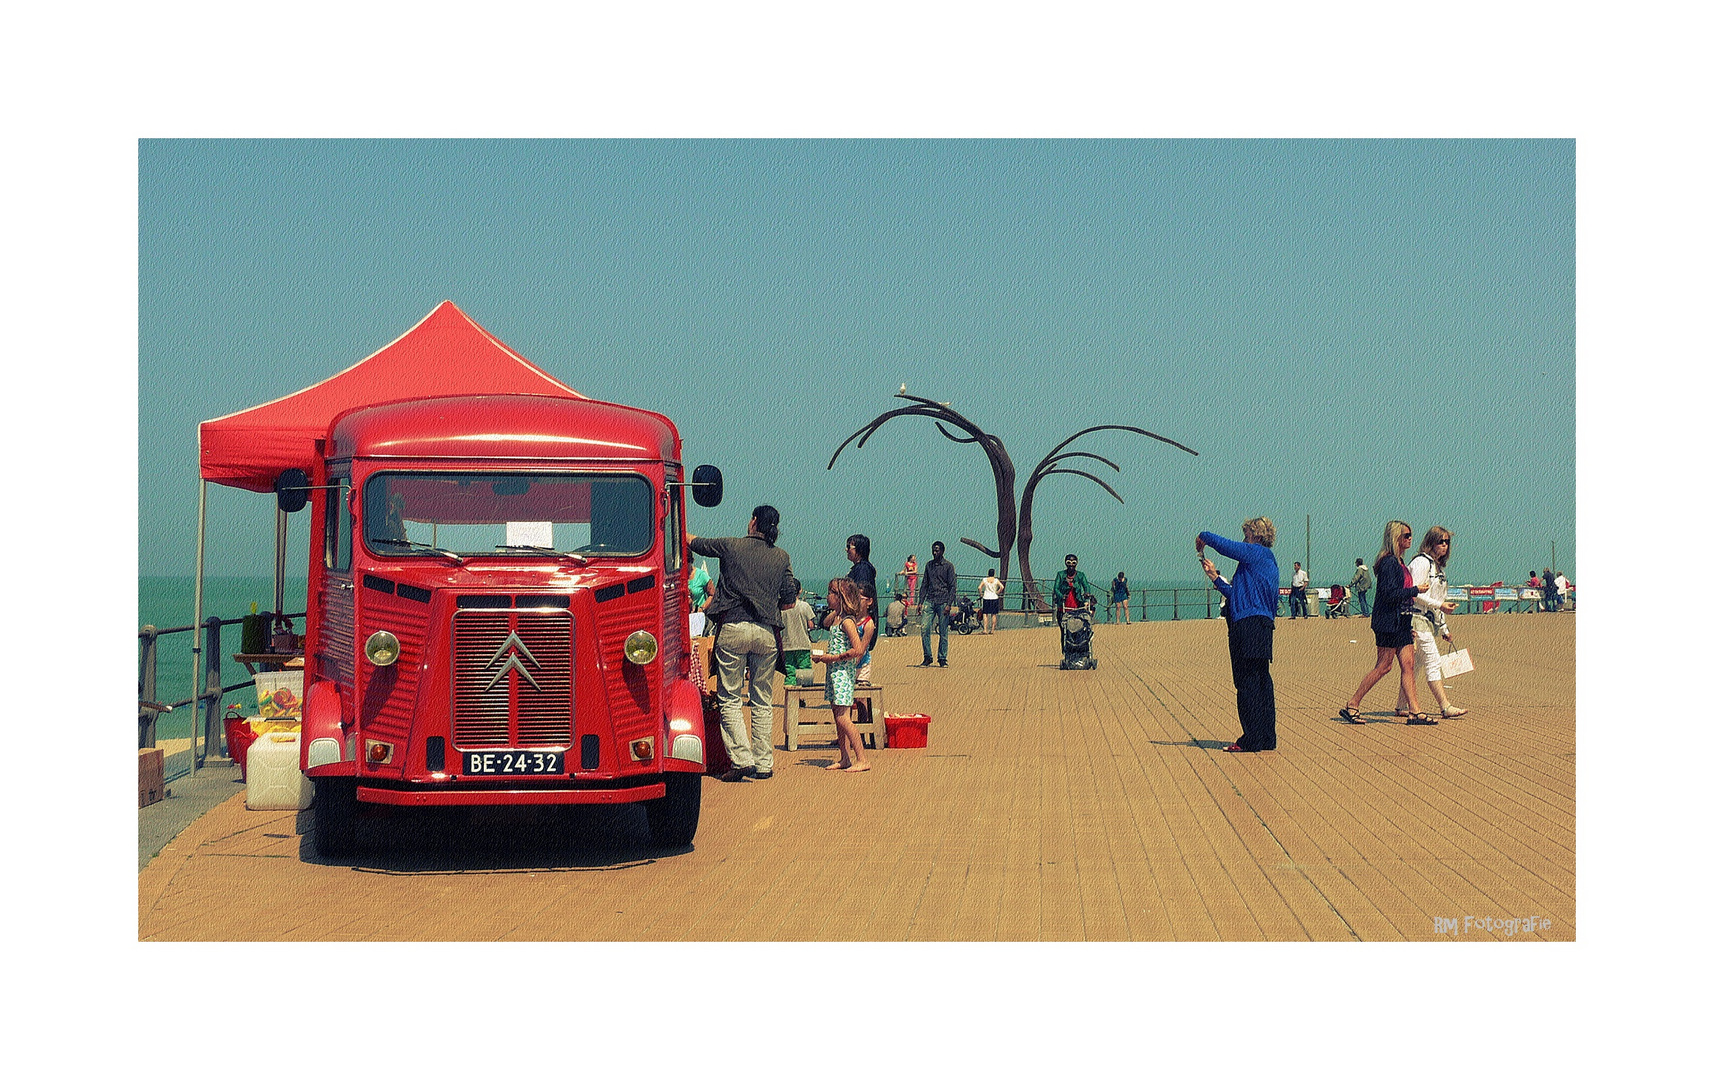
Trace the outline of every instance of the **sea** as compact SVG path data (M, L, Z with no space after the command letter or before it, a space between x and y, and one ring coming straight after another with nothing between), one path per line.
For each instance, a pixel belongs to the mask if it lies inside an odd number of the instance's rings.
M160 629L190 626L194 620L194 578L189 576L140 577L138 583L138 626L152 625ZM1131 620L1141 621L1140 594L1148 592L1149 620L1172 619L1172 590L1177 590L1180 619L1192 619L1218 613L1218 598L1204 580L1132 582ZM203 615L235 620L252 611L270 611L274 606L274 579L270 576L214 576L204 578ZM157 645L157 699L170 704L192 697L192 635L187 632L159 637ZM222 683L229 686L249 680L249 673L230 656L239 649L241 626L222 627ZM818 599L829 581L848 572L849 563L838 566L816 567L812 573L799 572L807 593ZM157 738L185 738L190 732L191 711L187 708L159 717ZM284 583L284 610L293 617L306 609L307 580L288 577ZM253 689L235 691L225 699L253 713L255 704ZM890 577L881 578L879 591L883 608L892 595L893 583ZM975 597L977 577L960 577L960 592ZM1008 600L1016 596L1021 586L1015 580L1009 583ZM303 619L293 618L296 631L303 632ZM1052 582L1051 574L1042 580L1044 589ZM1095 581L1096 586L1105 592L1107 582Z
M138 577L138 626L151 625L161 630L192 625L194 617L195 579L190 576ZM235 620L252 611L270 611L274 606L274 580L272 576L249 577L205 577L203 587L203 615ZM170 704L190 699L192 695L192 634L187 632L158 637L156 653L157 700ZM241 626L222 627L221 679L225 686L248 681L252 676L230 655L239 651ZM158 717L157 739L185 738L190 735L191 710L187 707ZM306 609L307 580L287 577L284 584L284 611L295 616ZM239 690L224 699L255 713L254 690ZM302 617L293 619L297 632L304 630Z

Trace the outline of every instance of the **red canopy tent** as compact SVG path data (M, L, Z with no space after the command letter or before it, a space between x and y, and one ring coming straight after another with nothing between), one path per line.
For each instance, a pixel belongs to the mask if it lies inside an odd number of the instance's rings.
M282 471L293 467L312 472L316 440L325 437L333 418L353 407L452 395L509 393L576 398L586 397L542 371L494 337L450 301L445 301L393 342L345 370L288 396L199 424L200 491L194 617L199 630L193 634L193 702L202 702L202 593L208 482L260 492L271 492ZM275 613L281 610L284 588L286 514L277 512ZM216 700L208 709L206 746L216 745ZM196 726L193 722L191 756L193 772L197 765Z
M517 393L576 398L585 397L536 367L495 338L450 301L445 301L395 341L354 365L318 383L273 401L202 423L199 427L200 467L203 480L260 492L272 492L275 479L286 467L310 470L316 438L324 437L334 416L353 407L422 398L468 394Z

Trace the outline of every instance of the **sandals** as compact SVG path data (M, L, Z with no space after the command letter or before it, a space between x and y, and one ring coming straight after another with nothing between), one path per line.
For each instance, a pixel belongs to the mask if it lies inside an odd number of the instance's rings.
M1361 725L1366 723L1359 712L1349 707L1344 707L1339 710L1339 716L1348 723Z
M1415 713L1406 721L1407 725L1438 725L1439 721L1431 718L1425 713Z
M1457 707L1453 707L1440 710L1443 719L1448 719L1463 716L1468 713L1468 709Z

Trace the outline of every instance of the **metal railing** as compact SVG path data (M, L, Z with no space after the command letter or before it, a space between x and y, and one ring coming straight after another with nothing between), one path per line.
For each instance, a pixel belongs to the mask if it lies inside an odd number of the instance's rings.
M221 680L221 627L243 624L244 618L224 619L212 615L203 620L200 628L204 634L203 651L207 665L202 687L193 697L170 703L159 702L157 687L157 656L159 639L165 636L198 631L195 624L164 629L145 624L139 631L138 702L138 749L156 747L158 716L194 704L201 709L202 735L198 751L197 717L190 724L194 767L200 767L205 761L210 748L220 746L222 735L220 709L224 694L254 686L254 679L224 687ZM285 619L303 619L306 612L284 614Z
M1213 586L1147 589L1131 587L1127 612L1132 621L1175 621L1220 618L1221 595ZM1494 588L1489 586L1458 585L1449 597L1460 602L1459 614L1547 612L1541 595L1528 590L1526 586L1499 586L1501 597L1473 595L1472 590ZM1052 584L1057 572L1035 582L1041 593L1041 604L1024 595L1022 579L1005 579L1006 588L1001 601L1001 615L1011 615L1002 625L1028 625L1028 618L1052 615ZM1096 622L1112 623L1116 610L1109 589L1094 584ZM980 610L980 575L957 575L957 596L971 598ZM893 594L902 595L907 587L904 573L892 574ZM1277 599L1275 617L1285 617L1290 613L1286 594L1282 592ZM1559 610L1575 611L1575 589L1566 597L1561 597ZM1361 617L1355 593L1347 591L1348 608L1353 617ZM1321 595L1311 610L1318 616L1325 611L1329 598ZM910 611L914 616L920 604L912 604ZM1496 604L1485 611L1483 601ZM1316 597L1317 587L1310 587L1311 597ZM918 589L923 585L919 574Z
M1221 598L1217 590L1210 586L1198 588L1131 589L1127 612L1132 621L1204 619L1218 618ZM1055 575L1035 581L1040 593L1039 598L1025 595L1022 579L1005 578L1006 589L1001 598L1001 614L1013 616L1005 621L1009 625L1022 625L1016 617L1051 617L1053 608L1052 586ZM1109 588L1092 584L1096 622L1112 622L1116 610ZM957 595L971 599L980 611L980 583L987 575L957 575ZM894 595L904 594L906 587L905 574L894 573L892 583ZM913 603L911 610L914 615L919 605Z

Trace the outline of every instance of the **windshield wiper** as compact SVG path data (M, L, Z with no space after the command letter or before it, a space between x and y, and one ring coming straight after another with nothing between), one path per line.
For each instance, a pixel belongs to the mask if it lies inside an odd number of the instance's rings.
M427 544L400 537L371 537L370 542L376 544L389 544L406 546L414 550L424 551L444 556L461 565L465 562L465 559L456 553Z
M578 553L560 551L555 548L537 545L520 545L505 544L496 546L496 550L507 551L520 551L536 553L575 560L580 566L588 564L588 559Z

